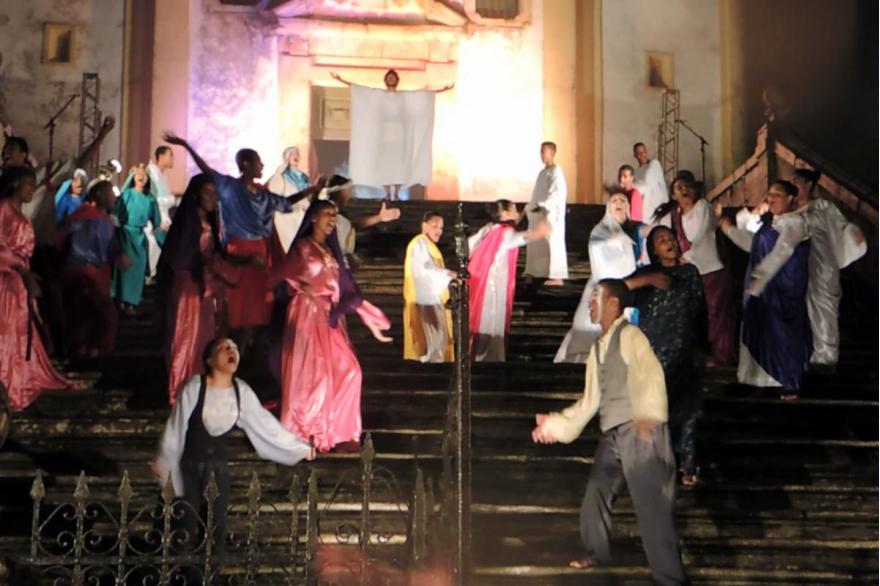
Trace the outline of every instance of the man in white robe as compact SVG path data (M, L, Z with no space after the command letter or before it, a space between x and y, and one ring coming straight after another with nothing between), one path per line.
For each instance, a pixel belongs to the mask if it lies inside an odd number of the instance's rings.
M156 199L161 217L163 230L167 231L171 221L171 209L176 206L177 201L168 183L166 172L174 167L174 153L169 145L160 145L154 151L154 160L149 162L147 166L147 171L150 181L150 192ZM161 248L154 235L152 225L147 225L144 229L148 243L148 253L150 276L155 276L158 259L161 253Z
M428 185L433 175L432 151L435 99L435 94L452 89L451 85L438 90L398 91L399 77L394 69L387 71L384 77L385 89L376 89L354 84L343 79L338 74L332 74L335 79L351 87L350 171L353 182L358 185L377 186L385 187L387 199L397 199L401 187L417 184Z
M648 150L644 143L638 142L633 147L633 154L639 165L635 172L635 179L634 184L643 196L643 222L650 222L657 207L669 200L669 195L662 166L658 160L649 158Z
M563 171L554 161L557 148L553 142L544 142L541 146L540 153L544 168L539 172L527 210L529 229L534 231L541 222L546 221L551 231L547 239L534 240L528 243L525 273L527 281L533 278L546 278L545 286L563 286L563 280L568 278L568 268L565 238L565 227L567 196L567 185Z

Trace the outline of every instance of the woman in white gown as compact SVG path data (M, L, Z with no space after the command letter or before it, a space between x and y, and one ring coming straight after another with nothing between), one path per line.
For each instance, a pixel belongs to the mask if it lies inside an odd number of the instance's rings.
M629 220L629 204L625 193L620 192L611 194L606 205L606 213L602 220L591 231L589 239L589 255L591 276L585 287L571 326L558 350L554 362L585 363L592 344L602 334L598 324L593 324L589 316L589 300L596 285L601 279L610 278L622 279L632 274L637 269L637 260L641 255L643 224Z
M307 189L311 185L307 174L299 170L300 152L296 146L290 146L283 151L282 162L265 186L270 192L287 197ZM284 252L287 252L311 202L311 197L304 197L295 203L291 213L276 213L274 219L275 229Z
M813 352L810 363L827 366L837 365L839 350L839 336L838 313L842 294L840 284L840 270L863 256L867 248L861 229L848 221L832 202L819 196L817 192L817 184L821 174L817 171L806 169L797 169L791 181L798 189L797 208L806 221L811 243L808 265L809 275L807 294L807 306L813 337Z

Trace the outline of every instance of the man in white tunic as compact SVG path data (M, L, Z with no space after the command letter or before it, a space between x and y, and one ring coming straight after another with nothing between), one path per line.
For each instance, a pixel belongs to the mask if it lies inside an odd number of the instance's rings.
M167 231L171 221L170 212L176 204L176 199L168 183L166 172L174 167L174 153L169 145L160 145L154 151L154 160L149 162L146 169L150 180L150 192L156 199L161 217L163 230ZM144 229L148 243L148 252L150 276L155 276L158 259L161 253L160 245L153 233L153 225L147 225Z
M423 217L421 234L412 239L407 248L404 269L404 359L438 363L452 361L451 312L444 306L449 297L448 286L456 274L446 268L442 254L437 246L444 230L444 219L438 212L428 211Z
M634 184L643 196L643 221L650 222L657 207L669 200L669 196L666 184L662 166L658 160L649 158L648 150L644 143L638 142L633 147L633 153L639 165L635 172L635 179Z
M541 222L546 221L551 231L548 238L529 242L526 249L527 255L525 273L527 281L537 278L546 278L545 286L561 286L568 277L567 253L565 239L565 227L567 196L567 185L563 171L554 161L557 148L553 142L543 142L541 146L540 153L544 168L539 172L527 210L529 229L534 231Z

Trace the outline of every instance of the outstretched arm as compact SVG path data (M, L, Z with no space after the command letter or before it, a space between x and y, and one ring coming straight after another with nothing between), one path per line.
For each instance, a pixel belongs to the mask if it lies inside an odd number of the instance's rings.
M388 208L384 200L378 213L363 218L354 223L356 229L363 231L377 224L394 221L400 218L400 209L396 208Z
M307 197L319 194L326 184L327 178L322 176L318 180L315 184L305 189L290 196L287 196L287 200L292 204L297 202Z
M115 119L111 116L105 117L97 135L93 141L80 153L75 162L75 168L83 168L93 159L101 144L109 133L115 127ZM47 174L47 177L51 175Z
M214 170L207 164L187 141L170 131L165 131L162 136L163 141L173 145L181 146L183 148L193 157L193 159L201 171L206 174L213 174Z
M343 78L338 74L335 72L331 72L331 77L336 80L350 87L351 86L353 85L352 82L348 81Z
M443 93L452 90L456 85L452 83L442 87L438 89L432 89L428 86L423 87L421 91L430 91L436 93Z

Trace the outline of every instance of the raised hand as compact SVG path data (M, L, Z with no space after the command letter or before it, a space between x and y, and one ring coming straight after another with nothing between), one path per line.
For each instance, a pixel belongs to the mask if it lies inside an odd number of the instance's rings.
M399 208L388 208L384 200L380 208L378 215L381 222L389 222L394 221L400 218L401 212Z
M182 146L187 146L187 141L177 135L172 131L167 131L167 130L163 132L161 137L163 141L173 145Z

